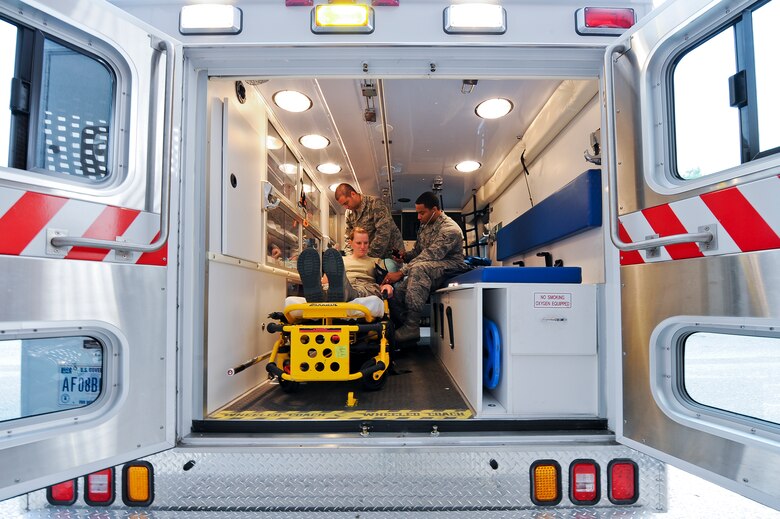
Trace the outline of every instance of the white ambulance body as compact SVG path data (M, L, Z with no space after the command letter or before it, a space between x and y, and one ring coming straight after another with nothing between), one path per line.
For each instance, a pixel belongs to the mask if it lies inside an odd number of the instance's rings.
M436 512L458 515L524 513L565 517L618 516L667 511L666 462L780 510L778 364L780 313L780 131L775 68L780 0L671 0L653 12L647 1L490 2L485 23L444 2L400 0L332 4L316 1L229 1L198 19L198 7L178 0L0 0L0 100L10 108L0 118L0 317L0 507L4 515L104 514L110 516L177 517L194 514ZM301 291L296 256L305 247L343 247L345 218L330 186L343 182L386 201L410 247L415 237L414 201L424 190L438 194L446 214L463 217L468 255L490 257L493 267L433 293L427 334L418 346L393 352L395 371L380 391L316 381L287 394L265 369L276 337L266 330L287 297ZM348 28L319 25L315 10L347 6L366 16ZM510 110L501 118L484 117L476 106L493 97ZM302 92L303 107L282 110L283 92Z

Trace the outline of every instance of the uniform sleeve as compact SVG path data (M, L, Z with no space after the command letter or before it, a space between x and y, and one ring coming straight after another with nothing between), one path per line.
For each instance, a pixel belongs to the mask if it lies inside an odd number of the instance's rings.
M463 238L457 228L447 227L443 227L432 244L419 252L414 258L414 262L433 261L440 261L452 253L457 251L463 247ZM414 248L417 249L417 243Z
M375 233L370 245L368 252L370 256L380 258L389 255L392 246L393 228L396 225L391 215L389 210L385 204L381 202L377 202L375 208Z
M352 253L351 243L349 239L349 236L354 226L355 217L353 211L347 210L345 214L345 219L346 223L344 239L344 247L343 249L347 255Z

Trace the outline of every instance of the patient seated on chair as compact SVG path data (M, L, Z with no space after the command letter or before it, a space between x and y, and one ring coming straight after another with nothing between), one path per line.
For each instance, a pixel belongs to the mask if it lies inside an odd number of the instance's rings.
M322 256L322 268L324 275L320 278L320 255L316 249L308 248L301 252L297 264L298 270L303 284L304 296L307 302L345 302L364 297L372 296L381 297L383 293L392 298L393 289L391 285L379 285L376 281L378 259L367 256L369 238L366 230L355 226L349 236L353 253L345 258L335 249L327 249ZM323 291L323 283L327 283L327 292Z

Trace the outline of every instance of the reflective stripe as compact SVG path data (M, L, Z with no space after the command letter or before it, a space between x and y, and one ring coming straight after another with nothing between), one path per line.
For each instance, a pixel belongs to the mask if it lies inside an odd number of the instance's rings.
M27 192L0 217L0 253L15 255L19 255L39 232L66 203L67 199L59 197L44 195L37 193Z
M711 250L700 251L697 243L680 244L661 247L660 254L648 259L646 251L630 252L621 252L621 265L625 265L719 255L780 248L780 199L780 176L773 176L765 179L641 210L621 216L619 231L621 239L626 242L643 240L652 234L667 236L675 234L700 232L698 228L712 224L717 224L717 247Z
M53 230L62 231L68 235L109 240L119 239L134 243L153 243L159 235L159 214L123 208L4 187L0 187L0 254L62 259L62 255L47 254L47 232ZM130 263L150 265L167 265L167 243L159 251L142 254L137 253L121 254L105 249L96 249L77 247L67 250L66 259Z

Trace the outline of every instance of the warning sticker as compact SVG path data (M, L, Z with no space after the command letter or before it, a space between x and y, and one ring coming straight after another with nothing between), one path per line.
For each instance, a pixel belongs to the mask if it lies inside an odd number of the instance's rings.
M572 300L571 293L561 293L539 292L534 292L534 308L572 308Z

